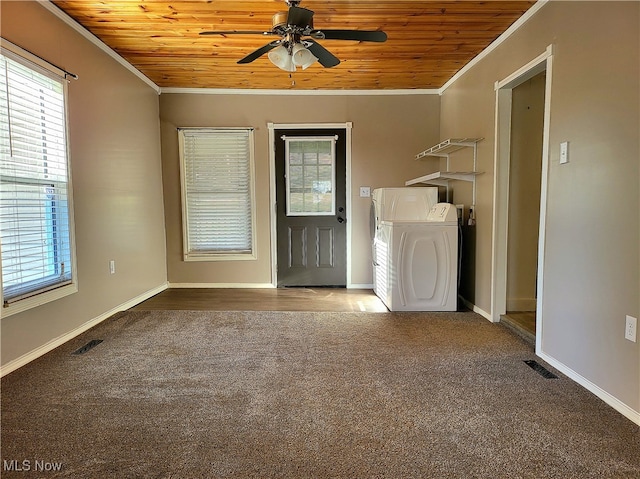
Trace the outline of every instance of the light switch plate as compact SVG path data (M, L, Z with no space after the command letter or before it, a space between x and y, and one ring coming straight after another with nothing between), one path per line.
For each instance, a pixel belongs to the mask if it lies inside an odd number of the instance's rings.
M369 186L361 186L359 192L360 190L360 194L359 196L363 198L367 198L371 196L370 195L371 190Z
M569 143L567 142L562 142L560 145L560 164L565 164L569 162Z
M637 318L633 317L629 315L626 315L625 328L625 339L629 340L636 343L637 327Z

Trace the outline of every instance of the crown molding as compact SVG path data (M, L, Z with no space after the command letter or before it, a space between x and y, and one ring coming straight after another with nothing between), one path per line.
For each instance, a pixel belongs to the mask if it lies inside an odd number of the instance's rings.
M528 10L501 35L468 63L460 70L439 89L439 94L441 95L462 76L509 38L514 33L521 27L551 0L539 0Z
M119 63L142 80L159 94L203 94L226 95L279 95L344 96L368 96L379 95L383 96L400 95L441 95L462 76L505 41L551 0L539 0L501 35L460 70L439 89L356 90L283 90L261 89L226 89L204 88L161 88L98 38L61 10L49 0L37 0L38 3Z
M156 91L160 95L160 88L146 76L103 42L55 5L48 0L37 0L37 3L61 20L82 36L119 63Z
M387 90L286 90L264 89L224 89L202 88L186 88L164 87L160 89L160 94L200 94L223 95L296 95L303 96L307 95L314 96L361 96L384 95L440 95L439 89L399 89L395 90L391 89Z

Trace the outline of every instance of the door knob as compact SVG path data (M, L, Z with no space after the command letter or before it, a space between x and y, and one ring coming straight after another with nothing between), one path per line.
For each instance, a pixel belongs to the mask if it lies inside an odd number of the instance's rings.
M339 217L338 215L337 220L340 223L342 223L346 220L340 216Z

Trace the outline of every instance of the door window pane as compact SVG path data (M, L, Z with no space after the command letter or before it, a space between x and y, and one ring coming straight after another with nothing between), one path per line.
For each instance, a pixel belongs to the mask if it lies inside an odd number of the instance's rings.
M335 137L292 137L285 139L285 155L287 216L335 215Z

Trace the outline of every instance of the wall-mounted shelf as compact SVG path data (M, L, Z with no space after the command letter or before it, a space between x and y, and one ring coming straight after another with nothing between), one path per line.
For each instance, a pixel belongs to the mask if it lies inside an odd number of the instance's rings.
M460 138L458 139L448 139L416 155L415 159L417 160L427 156L448 157L450 154L466 147L475 147L476 143L482 140L484 138Z
M405 186L409 186L422 183L425 184L430 184L440 186L448 186L449 181L455 180L464 181L474 181L476 175L481 174L480 172L456 172L440 171L410 180L405 182Z
M473 204L475 204L476 199L475 176L481 173L476 171L477 155L477 143L484 138L452 138L443 141L423 151L416 155L415 159L418 160L425 157L442 157L446 158L446 171L440 171L409 180L405 182L405 186L409 186L417 184L427 184L447 187L447 201L449 201L449 191L448 187L450 181L465 181L472 182L473 186ZM473 170L466 172L456 172L450 171L450 160L449 156L453 153L467 147L473 148Z

